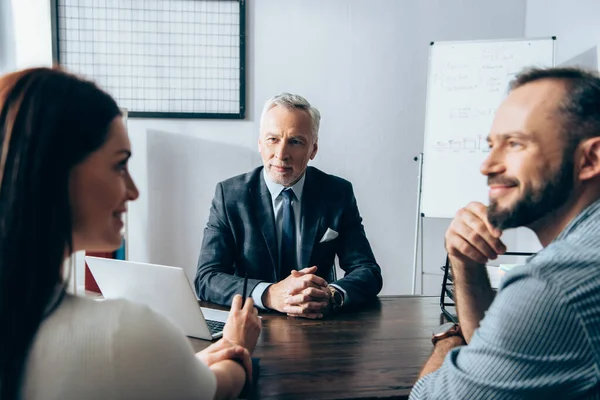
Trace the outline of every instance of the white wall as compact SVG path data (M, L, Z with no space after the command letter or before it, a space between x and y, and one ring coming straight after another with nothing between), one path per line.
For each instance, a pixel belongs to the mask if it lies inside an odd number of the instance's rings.
M50 7L50 2L45 0L0 0L0 73L35 66L48 66L52 64Z
M145 187L146 199L131 207L131 258L182 266L193 276L203 231L215 185L220 179L249 170L260 163L256 148L259 115L262 104L267 98L282 91L299 92L321 110L323 116L319 153L312 165L353 181L368 236L384 272L384 294L410 293L416 195L417 167L413 159L422 149L428 45L430 41L510 38L524 36L525 3L519 0L500 2L463 1L331 0L262 0L248 3L248 55L249 109L247 122L203 121L174 122L170 121L130 120L130 131L134 144L145 143L148 158L133 170ZM444 259L443 234L449 220L425 220L425 268L437 272ZM425 276L426 292L437 293L441 279L439 274Z
M247 2L247 46L248 118L243 121L128 120L134 151L131 168L142 192L140 200L129 207L129 255L131 259L182 266L192 277L215 184L226 177L247 171L260 164L256 143L260 109L267 98L283 90L305 95L323 114L319 154L312 165L352 180L369 239L384 273L384 294L410 293L417 176L417 166L412 158L422 150L428 45L429 41L491 39L523 37L525 29L525 3L521 0L490 1L472 0L262 0ZM15 17L19 37L29 30L36 40L21 39L28 47L19 59L34 63L38 61L33 55L39 54L43 62L50 50L49 27L36 19L47 10L47 0L11 0L35 11L29 19ZM449 221L425 219L425 271L437 271L444 258L443 234ZM437 292L441 279L437 275L425 275L425 292Z
M15 65L14 31L13 24L13 18L12 5L10 1L0 1L0 74L13 69Z
M526 35L531 36L557 36L556 52L556 64L573 64L580 60L584 60L578 64L585 67L598 69L597 47L600 43L600 2L596 0L527 0Z
M52 64L51 30L50 9L50 1L46 0L10 0L12 11L13 44L15 68L21 68L36 66L48 66ZM5 9L11 7L6 4ZM1 0L4 2L9 0Z

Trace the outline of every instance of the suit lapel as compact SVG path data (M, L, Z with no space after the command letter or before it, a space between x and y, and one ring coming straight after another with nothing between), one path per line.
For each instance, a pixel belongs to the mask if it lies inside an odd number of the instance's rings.
M264 238L268 248L272 263L274 276L277 277L278 265L278 249L274 214L271 196L269 191L264 181L262 170L259 175L258 184L254 185L254 190L250 189L252 201L254 202L253 209Z
M300 263L299 268L312 267L309 265L311 255L315 245L316 235L318 230L323 209L323 200L319 193L318 183L309 167L306 171L306 178L303 191L301 205L302 203L301 236Z

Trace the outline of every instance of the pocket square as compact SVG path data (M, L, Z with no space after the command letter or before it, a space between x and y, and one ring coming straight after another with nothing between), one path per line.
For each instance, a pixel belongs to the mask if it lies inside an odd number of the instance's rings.
M330 228L329 227L321 239L319 243L322 243L330 241L336 239L339 235L339 233L334 230Z

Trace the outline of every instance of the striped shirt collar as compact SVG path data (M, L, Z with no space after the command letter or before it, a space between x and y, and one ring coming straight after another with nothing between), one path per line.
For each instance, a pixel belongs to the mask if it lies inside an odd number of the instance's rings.
M563 240L568 236L578 230L581 225L585 225L589 221L597 224L600 217L593 218L600 213L600 198L587 207L569 222L567 225L554 240L555 241Z

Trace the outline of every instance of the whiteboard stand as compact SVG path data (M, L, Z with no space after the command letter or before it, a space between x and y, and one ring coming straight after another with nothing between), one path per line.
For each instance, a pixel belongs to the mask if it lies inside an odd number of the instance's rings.
M418 162L418 171L417 194L416 219L415 224L415 236L414 245L413 264L412 287L412 295L416 295L416 284L418 264L419 244L419 233L422 228L421 224L423 215L421 213L421 200L422 178L423 156L423 152L413 159ZM422 295L422 279L421 279L421 289L420 291ZM421 245L421 251L422 249L422 243ZM421 274L421 278L422 278L422 273Z

